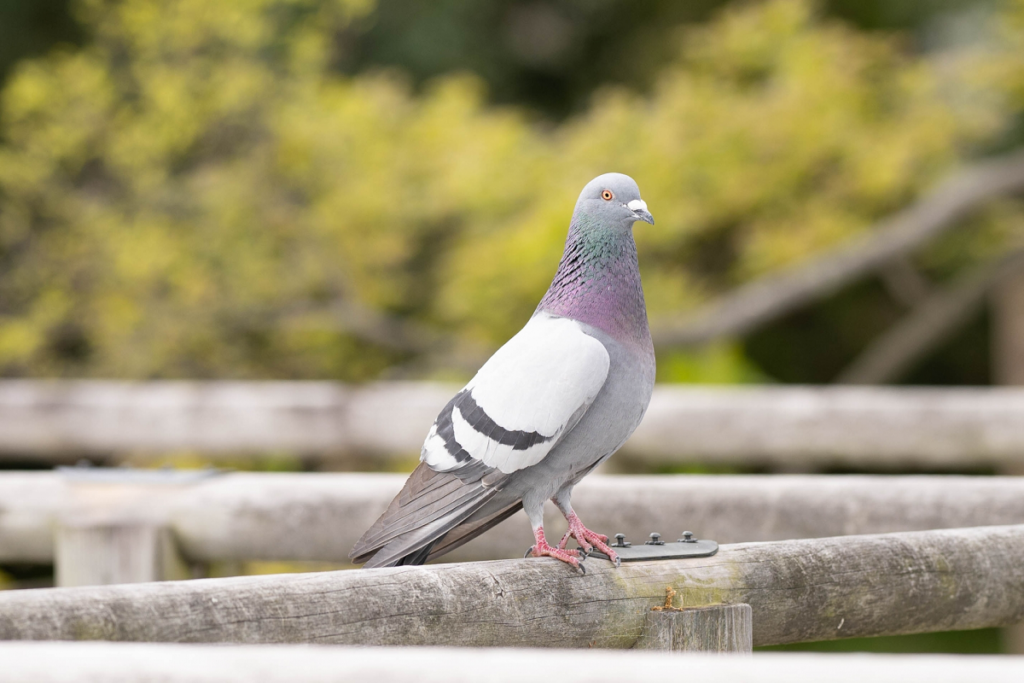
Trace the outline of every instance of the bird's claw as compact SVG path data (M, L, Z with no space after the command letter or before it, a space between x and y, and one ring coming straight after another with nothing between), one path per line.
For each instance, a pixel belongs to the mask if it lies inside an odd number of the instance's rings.
M530 546L526 552L523 557L525 558L529 558L534 552L535 546Z
M585 560L585 556L579 551L574 549L568 549L554 547L548 544L541 539L539 543L531 547L526 553L525 557L551 557L570 565L581 574L585 574L586 570L582 566L581 561Z
M575 514L571 513L567 518L569 528L559 544L559 548L563 548L570 537L575 538L580 548L579 555L584 559L595 549L606 555L614 564L617 569L621 566L621 560L612 548L607 545L608 537L590 530L586 528Z
M593 550L593 546L588 543L585 536L583 539L576 538L578 546L577 551L581 558L585 559ZM569 538L575 538L570 530L563 536L557 547L565 551Z

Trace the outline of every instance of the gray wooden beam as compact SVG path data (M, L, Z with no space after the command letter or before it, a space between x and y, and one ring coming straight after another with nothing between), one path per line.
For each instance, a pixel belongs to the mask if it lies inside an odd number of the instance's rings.
M892 469L914 467L947 468L975 467L1024 460L1024 390L1015 388L982 389L976 388L943 389L856 387L824 387L692 388L662 386L653 400L643 423L628 443L623 455L653 464L679 461L809 468L832 466Z
M287 452L328 460L345 452L372 453L384 461L407 461L418 452L430 423L458 387L444 384L408 382L380 383L358 387L322 382L165 382L139 383L92 381L45 382L12 380L0 382L0 452L49 462L71 461L79 457L131 453L136 457L189 448L215 459L220 454ZM835 465L890 468L917 466L940 468L972 467L1024 461L1024 389L921 389L861 387L788 387L726 388L658 386L644 422L624 448L623 457L633 457L653 463L690 462L811 467Z
M632 648L641 636L647 612L664 602L666 586L673 588L687 607L745 603L752 607L754 646L807 641L1005 626L1024 620L1024 525L730 545L708 558L622 564L621 569L592 557L585 577L549 558L145 584L0 592L0 640L126 640L131 641Z
M0 643L4 683L65 683L72 678L78 683L224 683L292 683L298 679L306 683L481 683L522 683L525 668L532 672L573 672L576 677L589 675L607 680L664 683L692 680L702 683L896 683L923 681L930 683L1016 683L1024 678L1024 658L992 656L896 655L765 653L752 657L681 657L669 653L502 649L434 648L380 648L288 645L274 646L215 646L119 643L24 643Z
M229 473L178 486L74 483L54 472L0 472L0 561L53 562L53 533L61 519L86 519L101 511L107 518L140 519L170 527L187 560L199 562L261 560L347 561L347 552L401 488L404 474L297 474ZM1024 522L1024 477L775 475L771 476L590 476L575 489L574 505L589 526L607 533L624 532L629 538L643 539L653 530L672 537L685 529L727 543L1007 524ZM442 560L453 561L519 557L532 542L529 523L520 513ZM564 519L549 505L546 521L551 537L564 532Z

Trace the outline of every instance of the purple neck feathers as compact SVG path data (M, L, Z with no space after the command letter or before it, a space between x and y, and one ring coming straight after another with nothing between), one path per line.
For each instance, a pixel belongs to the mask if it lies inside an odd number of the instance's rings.
M564 252L553 282L536 310L586 323L605 332L618 341L636 348L649 348L651 344L644 298L638 266L636 246L630 230L610 230L588 225L585 216L573 216Z

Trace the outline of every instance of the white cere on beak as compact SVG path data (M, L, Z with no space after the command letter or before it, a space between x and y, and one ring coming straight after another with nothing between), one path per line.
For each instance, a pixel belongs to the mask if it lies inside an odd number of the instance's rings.
M626 205L630 210L635 211L641 210L646 211L648 210L646 202L640 199L636 199L631 201Z

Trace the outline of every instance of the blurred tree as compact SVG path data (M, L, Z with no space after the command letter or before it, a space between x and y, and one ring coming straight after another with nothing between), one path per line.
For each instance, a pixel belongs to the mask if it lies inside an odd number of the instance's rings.
M897 39L868 35L820 17L806 1L778 0L728 11L713 22L676 37L680 46L647 98L627 89L604 90L585 112L548 131L529 124L521 110L487 107L479 78L456 76L433 81L418 95L397 75L340 76L336 40L372 9L360 0L234 0L211 4L196 0L82 0L80 14L90 34L87 45L21 64L2 94L0 161L0 375L13 376L368 378L424 355L423 340L448 329L455 351L498 344L525 321L555 269L572 202L586 179L611 168L635 175L659 221L657 229L637 230L651 315L674 311L853 235L916 194L1003 126L1010 115L997 77L974 86L987 97L951 97L941 70L906 53ZM736 346L709 351L698 378L734 381L761 377ZM679 354L662 362L666 379L694 378L694 359Z
M441 0L425 3L412 0L379 0L375 10L340 28L333 38L332 67L349 75L386 67L401 70L417 86L452 71L470 70L487 83L489 102L522 104L557 119L585 108L593 91L612 82L647 93L661 67L676 54L680 37L675 27L704 22L724 7L748 0ZM977 24L974 19L990 11L996 0L819 0L823 17L840 19L864 30L903 31L913 52L929 51L964 38L960 26ZM58 44L78 44L86 37L72 18L71 0L0 0L0 84L16 59L43 54Z
M16 61L26 57L43 55L56 45L65 44L73 45L82 42L82 32L71 16L67 0L0 0L0 86Z
M594 90L612 83L646 94L654 84L662 65L673 60L686 36L677 27L706 22L722 8L744 4L744 0L523 0L449 0L427 3L411 0L381 0L376 11L344 32L337 66L350 73L386 65L396 67L419 83L455 70L471 70L486 81L493 102L525 105L557 119L585 109ZM861 29L906 31L908 46L915 52L934 50L963 37L950 35L949 27L961 24L964 17L990 12L992 0L823 0L817 4L824 18L839 18Z
M255 0L210 6L201 1L108 3L92 0L82 6L94 33L88 48L24 64L3 95L3 123L7 143L0 151L0 316L0 363L7 375L214 376L368 377L396 360L393 351L333 329L330 311L305 312L310 306L351 300L404 315L425 309L437 260L460 221L509 212L525 191L508 178L532 158L530 131L511 114L482 112L476 84L453 79L416 101L396 79L369 77L354 82L330 76L330 36L368 6L352 1Z

